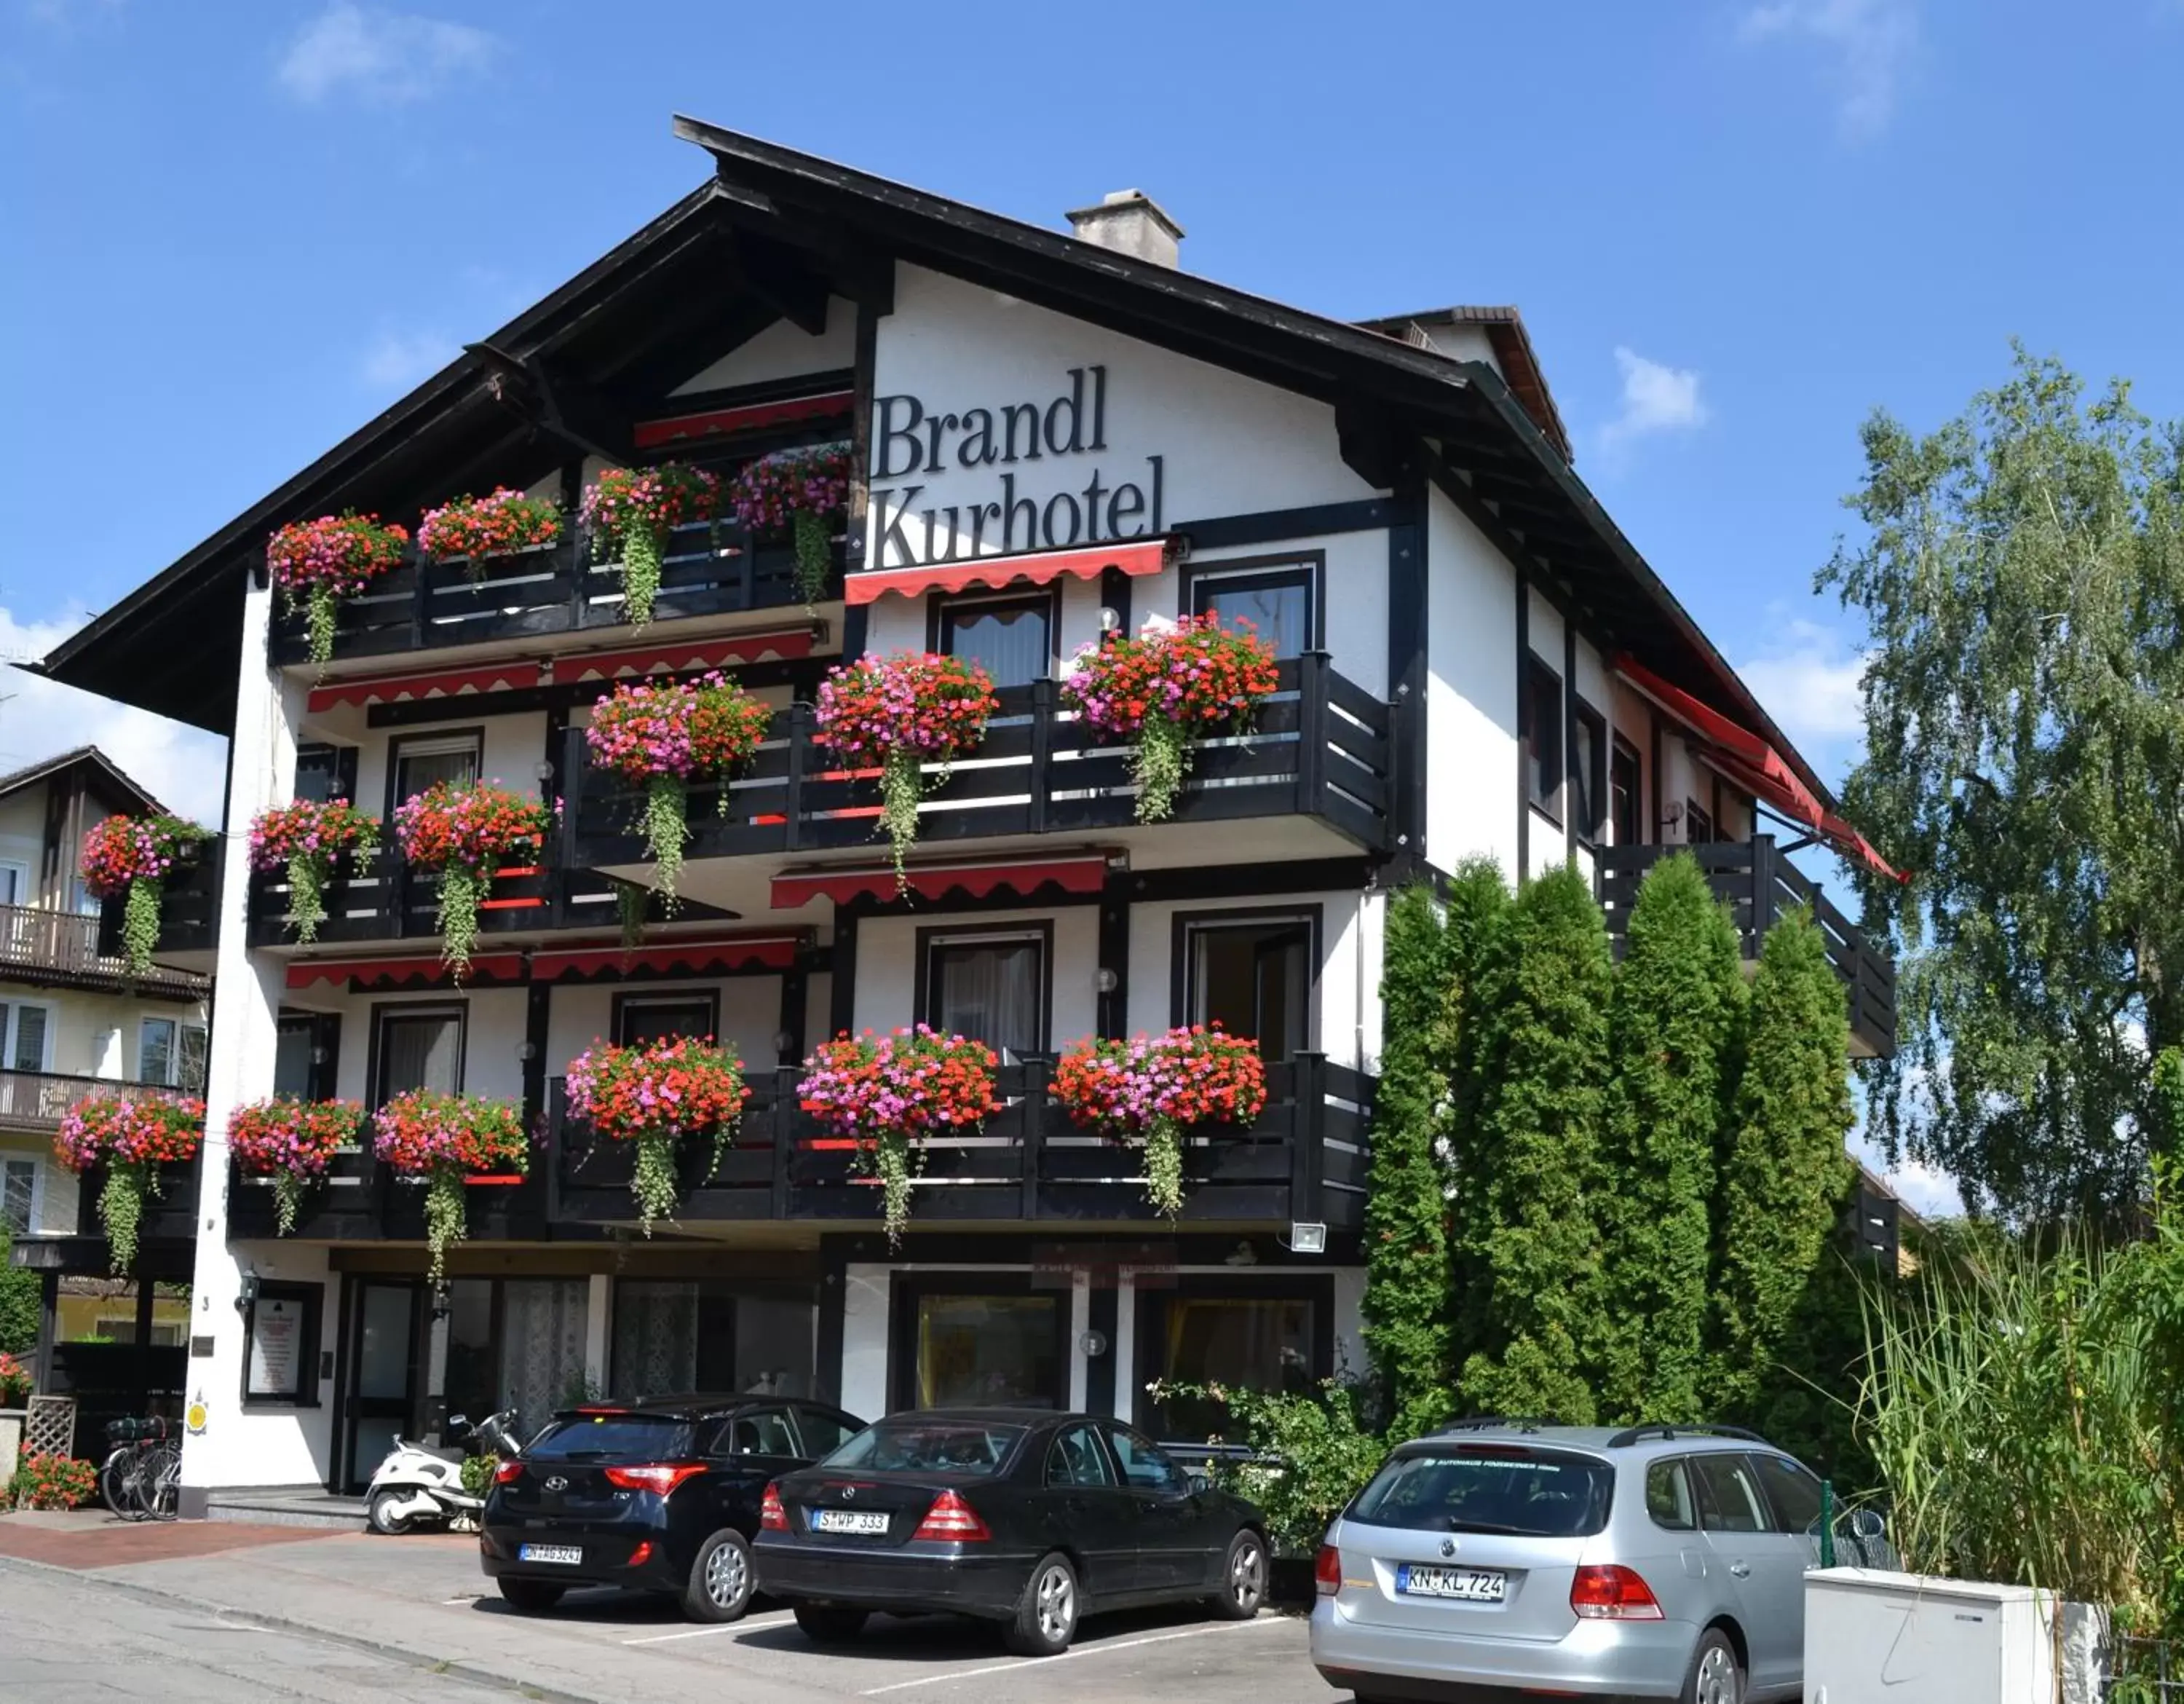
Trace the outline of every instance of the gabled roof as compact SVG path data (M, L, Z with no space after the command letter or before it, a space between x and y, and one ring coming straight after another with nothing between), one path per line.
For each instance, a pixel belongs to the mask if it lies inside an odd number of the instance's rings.
M1418 344L1429 338L1428 328L1437 326L1474 326L1483 330L1505 379L1515 396L1566 461L1574 462L1571 443L1518 310L1513 306L1462 305L1359 321L1365 328Z
M59 778L80 768L89 771L94 785L102 779L109 794L120 796L133 811L167 814L167 807L113 762L97 746L84 746L67 751L0 776L0 800L30 787Z
M245 573L261 566L263 538L277 524L350 506L398 516L488 481L528 483L566 458L509 399L510 367L550 357L554 375L638 408L784 313L818 279L825 293L882 298L888 260L924 265L1334 405L1345 430L1430 448L1432 476L1498 545L1591 619L1612 644L1758 732L1787 756L1809 788L1832 805L1829 791L1575 475L1551 399L1519 394L1537 380L1536 362L1503 356L1504 368L1452 359L1381 329L1333 319L696 120L677 117L675 132L713 156L717 176L561 288L465 355L65 642L41 665L53 677L224 733L231 712ZM1480 316L1518 353L1529 355L1518 321Z

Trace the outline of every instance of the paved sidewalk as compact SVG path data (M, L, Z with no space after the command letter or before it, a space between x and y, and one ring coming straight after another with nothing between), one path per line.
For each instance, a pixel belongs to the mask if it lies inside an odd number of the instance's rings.
M166 1559L203 1556L223 1551L326 1536L309 1529L221 1522L126 1522L102 1509L63 1511L25 1511L0 1515L0 1555L76 1570L89 1570Z

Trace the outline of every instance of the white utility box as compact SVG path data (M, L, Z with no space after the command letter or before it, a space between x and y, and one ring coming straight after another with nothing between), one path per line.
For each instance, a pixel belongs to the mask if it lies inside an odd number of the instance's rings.
M1841 1567L1806 1574L1804 1704L2052 1704L2054 1696L2052 1595L2029 1588Z

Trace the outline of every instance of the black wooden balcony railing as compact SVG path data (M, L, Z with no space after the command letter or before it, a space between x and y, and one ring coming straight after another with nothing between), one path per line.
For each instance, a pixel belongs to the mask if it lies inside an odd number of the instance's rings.
M1642 878L1657 861L1680 851L1695 857L1714 892L1730 905L1747 959L1757 959L1765 931L1781 914L1808 905L1826 941L1829 958L1844 984L1848 1003L1852 1052L1864 1057L1890 1057L1896 1049L1896 980L1894 963L1828 900L1819 886L1797 869L1769 835L1759 835L1748 841L1678 846L1647 845L1599 848L1595 854L1596 885L1618 953Z
M162 885L160 929L153 953L164 958L194 954L209 955L215 950L226 849L225 836L215 836L185 857L168 875ZM104 901L97 920L97 951L118 964L123 952L121 935L126 898L119 897ZM204 991L201 977L187 976L182 980L199 995ZM159 969L154 975L171 980L174 971Z
M1389 707L1334 671L1323 651L1281 663L1278 696L1261 707L1251 733L1194 741L1190 772L1170 820L1183 823L1295 815L1318 818L1348 842L1377 851L1388 846ZM920 842L1049 832L1075 834L1126 827L1135 822L1128 746L1100 744L1061 703L1054 681L1001 690L999 708L974 756L952 764L944 782L935 765L920 814ZM788 853L870 846L878 826L877 776L849 773L815 740L811 709L800 705L780 718L745 774L727 784L724 812L718 782L694 785L688 810L690 858ZM638 834L640 796L625 782L593 765L582 730L570 729L564 768L568 785L565 862L592 868L648 861Z
M1311 1053L1268 1067L1269 1103L1251 1126L1209 1126L1192 1134L1185 1148L1184 1221L1193 1224L1318 1222L1356 1230L1362 1221L1373 1078ZM978 1132L922 1143L923 1166L913 1187L912 1222L1150 1221L1157 1215L1145 1199L1142 1152L1086 1134L1050 1097L1051 1060L1034 1057L1000 1070L998 1090L1006 1104ZM738 1135L715 1167L710 1143L684 1143L678 1220L878 1220L878 1185L853 1174L851 1144L825 1136L797 1104L795 1069L757 1076ZM553 1186L547 1212L557 1221L613 1225L634 1221L632 1144L601 1138L569 1113L559 1079L549 1084L549 1126Z
M425 1239L424 1183L381 1163L373 1154L368 1126L362 1144L335 1154L327 1172L305 1192L293 1236L315 1240L418 1242ZM545 1206L550 1187L543 1154L535 1156L527 1173L471 1180L467 1189L466 1235L472 1239L540 1238L546 1234ZM277 1233L277 1209L270 1179L243 1174L237 1167L230 1183L228 1223L231 1237L272 1237Z
M332 650L335 661L625 624L619 562L594 561L590 537L572 525L559 543L472 564L464 561L432 561L415 551L364 592L339 602ZM698 524L677 529L669 539L654 621L802 605L793 548L786 544L756 544L734 526ZM268 644L272 662L304 662L309 653L304 612L277 603ZM839 598L842 545L837 541L835 573L824 596Z
M138 1230L140 1245L158 1242L187 1242L195 1237L202 1165L201 1158L185 1162L164 1164L155 1169L154 1193L148 1194ZM103 1166L93 1166L79 1179L76 1235L86 1237L104 1237L105 1232L97 1206L107 1176ZM105 1089L130 1086L104 1084Z

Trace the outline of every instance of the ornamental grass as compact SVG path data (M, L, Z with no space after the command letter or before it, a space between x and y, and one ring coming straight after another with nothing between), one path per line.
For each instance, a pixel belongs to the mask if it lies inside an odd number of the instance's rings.
M1144 1148L1148 1200L1170 1220L1178 1216L1184 1200L1183 1145L1186 1131L1209 1123L1249 1125L1262 1112L1268 1098L1264 1066L1255 1042L1228 1035L1217 1026L1184 1026L1150 1037L1141 1035L1127 1041L1088 1038L1068 1049L1058 1060L1052 1086L1056 1098L1075 1123L1114 1141Z
M97 1205L109 1243L111 1271L124 1274L133 1264L138 1248L145 1200L162 1194L161 1166L190 1160L198 1154L203 1137L205 1107L202 1099L180 1098L137 1101L100 1092L79 1099L64 1117L54 1143L58 1159L70 1171L81 1175L102 1164L107 1168Z
M465 1179L474 1176L528 1172L531 1146L515 1103L475 1096L417 1088L390 1099L375 1115L375 1151L379 1159L398 1172L424 1179L430 1281L437 1284L443 1275L446 1249L467 1236Z
M311 944L326 915L323 897L337 861L343 853L370 854L380 847L381 823L345 800L301 801L259 811L249 830L248 860L256 870L285 869L290 888L287 919L299 943Z
M111 816L93 825L83 837L78 870L87 892L100 899L125 896L121 936L128 971L134 976L148 971L160 933L164 881L179 861L211 839L210 831L169 813L145 817Z
M890 841L898 894L907 891L905 855L917 836L919 809L928 785L927 763L939 766L932 785L945 784L948 763L976 751L998 702L989 674L976 662L936 654L901 653L860 659L833 668L818 689L815 733L816 741L852 768L876 768L881 771L881 827Z
M621 684L596 703L586 738L599 765L646 791L638 824L656 869L655 884L671 908L689 835L687 792L693 779L727 779L750 762L771 725L772 711L716 671L693 684ZM725 816L730 801L724 784L718 807Z
M959 1035L944 1035L922 1025L886 1034L844 1035L822 1044L805 1060L799 1092L800 1107L824 1128L855 1142L858 1175L877 1177L882 1187L883 1218L891 1248L897 1245L910 1215L911 1183L922 1165L922 1142L936 1132L974 1131L1000 1104L995 1093L997 1057L986 1044Z
M326 1174L335 1155L361 1143L366 1115L361 1104L349 1102L310 1102L289 1096L238 1106L228 1122L227 1143L231 1156L246 1174L270 1178L276 1204L276 1235L292 1233L306 1191Z
M299 606L306 610L309 656L321 667L331 659L339 600L359 595L401 563L410 536L403 526L381 523L376 516L349 512L285 525L272 534L266 550L270 573L291 612Z
M396 835L405 860L414 867L440 874L437 929L443 938L443 959L459 985L468 973L477 932L479 911L500 868L512 861L534 862L543 858L554 814L545 803L483 780L460 785L443 781L404 802L395 811Z
M1150 824L1170 817L1189 769L1191 741L1213 734L1248 732L1257 707L1278 688L1278 664L1273 649L1245 623L1224 629L1214 614L1178 619L1174 626L1087 647L1061 684L1061 701L1103 740L1136 741L1130 768L1138 791L1136 819Z
M727 498L737 520L755 539L788 534L793 539L797 565L797 589L808 608L824 590L832 570L832 532L846 506L849 493L851 445L846 441L782 450L752 461L736 476Z
M570 1109L609 1139L636 1143L632 1182L644 1234L649 1237L656 1221L671 1217L678 1199L678 1151L685 1139L710 1140L713 1150L710 1176L736 1129L750 1094L738 1056L711 1039L674 1036L638 1046L616 1046L599 1042L567 1064L566 1081Z
M651 621L660 587L666 540L677 526L714 518L721 500L721 482L716 474L673 461L645 469L609 469L582 494L579 517L590 531L595 550L616 554L621 564L625 620L641 629Z

